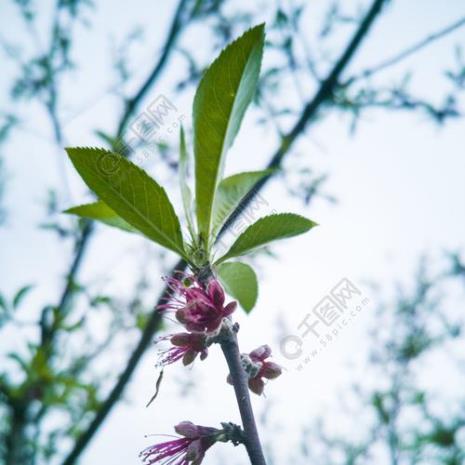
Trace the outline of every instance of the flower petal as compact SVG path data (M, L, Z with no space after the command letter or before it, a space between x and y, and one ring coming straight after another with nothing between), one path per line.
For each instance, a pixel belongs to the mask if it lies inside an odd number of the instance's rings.
M223 316L226 317L230 315L235 311L237 307L237 303L236 301L232 301L224 307L223 312Z
M217 309L221 309L223 306L225 298L225 295L223 290L221 286L217 280L213 279L209 282L207 291L212 302Z
M174 427L175 431L179 434L187 438L195 438L199 436L199 433L198 426L193 423L189 421L183 421Z
M260 372L260 375L268 379L274 379L278 377L282 374L282 367L277 364L273 362L265 362Z
M258 395L262 394L264 390L264 382L261 378L257 377L255 378L249 379L249 380L248 384L251 391Z
M186 366L190 364L194 361L198 354L198 352L194 350L190 349L184 355L182 359L182 362L184 366Z
M172 336L170 340L171 343L176 346L186 346L190 345L191 335L188 333L177 333Z
M266 358L270 357L272 352L270 347L267 345L262 345L254 350L249 354L251 358L255 361L261 361L263 362Z

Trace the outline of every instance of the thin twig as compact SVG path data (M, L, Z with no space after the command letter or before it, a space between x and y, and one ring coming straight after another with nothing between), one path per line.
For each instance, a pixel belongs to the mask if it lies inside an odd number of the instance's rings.
M240 413L245 437L245 445L250 461L252 465L266 465L266 463L258 433L249 394L247 378L246 374L241 364L240 353L236 331L232 328L228 328L223 331L221 343L221 347L228 366Z
M182 18L185 13L186 7L189 0L181 0L178 5L168 35L157 64L134 96L126 101L125 109L118 126L116 137L118 139L122 138L128 122L131 117L149 90L160 75L167 62L168 59L182 29L183 22Z
M370 77L379 72L389 67L396 65L402 61L438 40L446 36L460 28L465 26L465 17L462 17L461 19L438 31L427 36L423 39L402 51L372 67L366 69L357 75L350 78L349 83L362 78Z

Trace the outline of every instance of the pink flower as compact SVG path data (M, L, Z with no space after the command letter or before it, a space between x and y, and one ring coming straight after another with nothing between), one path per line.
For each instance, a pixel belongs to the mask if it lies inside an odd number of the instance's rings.
M256 364L260 366L258 373L249 379L249 388L255 393L259 395L263 394L264 384L263 378L268 379L274 379L280 376L282 372L281 368L277 363L265 360L271 356L271 348L267 345L262 345L249 354L250 359Z
M170 302L158 307L161 310L170 310L175 312L177 320L185 326L188 331L195 332L213 332L219 329L224 318L232 314L236 308L237 302L233 301L224 306L225 299L225 295L221 286L217 280L211 279L205 288L199 284L195 277L188 277L183 280L172 278L168 278L168 284L171 288L179 297L172 298Z
M248 384L250 390L259 395L263 393L265 384L264 379L274 379L281 375L282 369L277 363L265 360L271 356L271 348L267 345L263 345L248 354L241 354L241 360L244 368L249 377ZM229 374L227 380L229 384L232 384L231 374L230 376Z
M182 363L186 366L190 364L194 361L198 354L200 354L200 359L203 360L207 357L208 351L206 339L207 339L205 335L200 333L180 333L162 338L163 339L169 339L173 347L170 348L162 353L159 362L160 365L165 366L174 363L182 358Z
M196 425L189 421L185 421L175 426L175 431L183 437L178 438L151 446L141 452L140 456L146 465L158 464L163 465L199 465L202 461L206 452L219 438L223 431L215 428L200 426Z

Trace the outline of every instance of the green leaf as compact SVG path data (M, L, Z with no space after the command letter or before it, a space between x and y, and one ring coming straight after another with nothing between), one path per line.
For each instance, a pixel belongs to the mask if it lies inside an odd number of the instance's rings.
M105 202L101 201L91 203L80 205L66 210L62 213L73 214L85 218L100 221L110 226L115 227L130 232L138 232L138 230L132 226L115 213Z
M188 228L192 238L194 241L195 235L194 223L192 217L193 202L192 201L192 194L188 182L188 155L183 126L181 126L180 133L180 151L179 174L179 178L182 200L187 223L188 223Z
M9 309L8 304L6 300L2 294L0 294L0 309L4 311L5 313L9 311Z
M35 286L31 285L27 285L19 289L13 298L12 303L13 308L16 309L19 307L23 300L27 295L33 288Z
M238 131L245 112L254 95L259 75L264 42L264 25L260 25L251 29L227 47L223 51L207 70L200 83L195 96L193 110L194 141L197 214L199 232L208 246L212 211L216 188L222 176L225 154L231 146Z
M272 241L292 237L306 232L318 224L299 215L288 213L281 213L268 216L262 218L247 228L236 240L227 253L216 262L217 265L229 258L245 254Z
M215 198L212 220L212 234L215 235L221 228L225 222L246 195L250 192L254 185L264 177L271 174L274 170L262 170L264 171L247 172L236 174L222 180L219 185Z
M255 305L258 295L258 283L256 275L254 271L249 265L239 262L229 262L220 264L217 268L218 276L225 289L228 294L237 299L246 312L249 313Z
M102 149L90 148L67 148L66 150L78 172L86 183L97 195L101 199L124 220L154 241L186 258L179 220L169 199L164 189L144 171L120 155Z

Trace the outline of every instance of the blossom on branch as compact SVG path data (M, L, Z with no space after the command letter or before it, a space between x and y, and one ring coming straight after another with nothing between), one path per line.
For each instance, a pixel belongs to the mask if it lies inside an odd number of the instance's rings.
M206 335L201 333L178 333L176 334L161 338L161 340L169 339L172 345L172 347L162 352L159 360L158 365L165 366L174 363L182 358L182 363L186 366L192 363L200 353L200 359L203 360L208 356L207 339Z
M180 423L174 428L177 433L182 436L172 440L153 445L139 453L145 465L152 465L156 464L163 465L199 465L202 461L207 450L217 441L222 440L223 430L210 427L198 426L189 421L185 421Z
M225 305L225 294L219 282L215 279L211 279L206 286L202 286L195 277L189 276L184 279L172 278L167 278L167 284L173 291L175 295L171 297L168 303L158 306L158 309L162 311L171 311L175 312L176 319L185 326L188 331L202 333L212 333L218 331L222 323L223 319L231 315L237 307L237 302L233 301Z
M267 360L271 355L271 348L267 345L262 345L248 354L241 354L241 360L243 367L249 378L248 383L249 389L256 394L259 395L263 394L265 384L264 379L270 380L279 377L282 372L282 368L277 364ZM228 384L233 384L231 375L228 375L227 380Z

